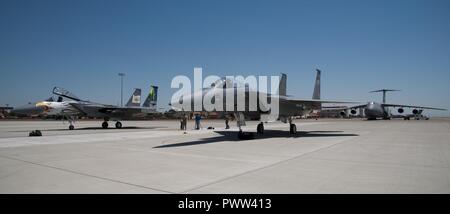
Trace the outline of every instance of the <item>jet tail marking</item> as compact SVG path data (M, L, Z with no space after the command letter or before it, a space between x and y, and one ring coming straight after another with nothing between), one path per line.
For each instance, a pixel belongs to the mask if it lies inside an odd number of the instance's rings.
M128 107L139 107L141 103L141 89L137 88L135 88L135 90L132 95L129 99L126 105Z
M159 87L151 85L153 86L150 86L150 90L148 95L145 101L144 102L142 107L156 109L157 101L158 92L158 88Z

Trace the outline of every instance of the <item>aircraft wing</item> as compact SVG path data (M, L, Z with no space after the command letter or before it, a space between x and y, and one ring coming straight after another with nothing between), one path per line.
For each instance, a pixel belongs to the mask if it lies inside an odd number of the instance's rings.
M138 112L148 112L146 113L156 112L156 110L145 107L102 107L104 108L99 108L99 111L102 112L119 113L126 113L131 112L129 113Z
M322 109L321 105L324 103L333 103L337 104L348 103L361 103L359 102L338 101L327 100L311 99L296 99L286 98L282 100L280 100L280 103L283 102L291 104L291 105L302 106L307 109Z
M417 106L406 105L394 104L381 104L385 107L398 107L415 108L424 109L437 110L441 110L445 111L448 109L438 108L431 107Z
M148 108L136 107L122 107L110 105L96 104L71 103L72 106L78 110L86 115L88 115L97 113L110 114L112 115L123 114L144 113L151 113L153 112L147 109Z
M140 108L138 107L124 107L110 106L93 105L89 105L84 107L84 108L87 109L95 110L99 112L108 114L109 113L122 113L135 112L140 111Z
M313 104L330 103L342 104L345 103L361 103L361 102L337 101L326 100L310 99L292 99L289 98L285 99L286 102L290 102L296 104Z
M336 107L330 106L322 107L322 109L326 109L341 110L355 109L364 108L368 105L366 104L362 104L364 105L360 105L348 107L343 108L345 107Z
M69 103L69 104L81 113L85 115L87 114L84 110L83 112L82 104L78 103Z

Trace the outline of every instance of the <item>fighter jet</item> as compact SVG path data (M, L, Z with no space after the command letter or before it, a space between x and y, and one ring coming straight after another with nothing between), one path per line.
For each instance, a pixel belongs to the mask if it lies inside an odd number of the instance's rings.
M228 90L234 91L234 100L238 100L237 95L240 92L245 94L244 98L241 100L246 102L246 107L244 111L240 111L236 107L231 111L225 108L227 113L233 113L237 121L237 125L239 128L238 138L242 139L247 137L249 133L243 133L241 126L245 126L245 115L260 115L261 121L257 126L257 134L264 134L264 122L268 122L278 120L290 124L290 133L293 134L297 133L297 128L293 121L296 117L305 115L321 109L321 103L356 103L354 102L330 101L320 100L320 85L321 71L317 69L316 81L315 84L312 99L294 99L290 96L286 94L287 82L287 75L282 73L278 89L278 94L271 94L246 87L241 87L235 86L231 87L227 87L226 84L231 84L226 79L216 82L212 88L206 88L196 92L182 95L179 99L173 99L169 105L176 111L186 111L178 107L183 100L190 100L193 109L193 105L196 100L202 100L204 95L213 90L219 90L223 91L223 95L224 106L226 106L226 95ZM266 93L268 100L274 101L278 99L279 107L279 113L276 118L271 118L269 113L259 99L255 101L257 104L257 109L252 111L248 109L249 98L252 94L259 98L259 94Z
M379 92L383 92L383 103L369 102L366 104L355 106L345 109L339 113L343 116L346 116L349 110L351 115L356 115L357 113L356 109L360 109L364 111L364 116L369 120L375 120L381 118L387 120L396 117L396 118L400 117L406 119L404 120L409 120L411 117L420 118L422 113L424 109L435 110L442 110L444 111L448 109L430 107L418 106L413 105L391 104L386 103L386 92L393 91L399 91L401 90L387 89L381 89L379 90L372 91L369 93ZM412 114L403 115L393 115L390 110L390 108L397 108L397 113L402 114L405 112L404 108L412 108Z
M149 114L157 113L156 109L157 101L157 86L151 86L150 91L142 107L140 107L141 101L141 89L136 88L132 95L129 99L125 107L97 103L80 99L69 91L59 87L53 87L53 94L58 95L58 100L54 102L53 98L25 106L14 109L11 113L26 115L55 115L62 116L69 121L69 129L73 131L75 119L79 116L96 117L103 118L102 128L108 128L108 121L111 120L116 121L115 127L119 129L122 128L121 120L141 118ZM70 99L64 101L63 98Z

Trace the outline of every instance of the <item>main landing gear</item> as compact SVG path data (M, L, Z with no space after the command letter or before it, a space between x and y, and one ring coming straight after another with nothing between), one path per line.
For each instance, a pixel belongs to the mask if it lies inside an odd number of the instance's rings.
M291 134L295 134L297 133L297 129L295 124L292 123L292 119L290 122L290 132ZM258 124L257 127L257 133L260 134L264 134L264 126L262 122Z
M238 135L238 139L246 140L253 139L254 137L253 133L245 132L243 132L241 126L245 126L246 125L245 121L245 117L243 113L241 112L237 112L236 111L235 116L237 123L237 125L239 129Z
M102 124L102 128L105 129L107 129L109 125L108 122L108 120L105 120ZM117 129L121 129L122 127L122 123L120 121L116 121L115 126Z
M115 126L117 129L121 129L122 127L122 123L119 121L117 121L115 125Z
M264 127L263 122L262 122L258 124L257 127L257 133L260 134L264 134Z
M105 129L109 128L108 127L108 122L106 121L105 120L102 124L102 128Z
M237 120L237 126L239 127L238 138L241 139L253 139L254 137L253 133L246 133L242 131L241 126L245 126L245 120L244 116L242 112L237 112L236 111L235 116ZM297 128L295 124L293 122L293 117L292 117L287 118L287 119L290 125L290 133L293 134L297 134ZM257 134L264 134L264 126L263 122L260 122L257 126ZM286 118L282 121L286 123Z

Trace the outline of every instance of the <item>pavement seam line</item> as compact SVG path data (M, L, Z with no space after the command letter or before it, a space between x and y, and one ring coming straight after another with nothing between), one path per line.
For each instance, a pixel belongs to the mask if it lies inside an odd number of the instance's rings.
M215 184L219 183L242 176L248 174L268 168L299 158L303 157L303 156L307 155L324 150L343 143L348 143L347 141L356 137L358 136L354 136L347 139L333 144L325 147L323 147L313 151L305 153L283 160L267 165L257 168L250 170L234 175L221 179L192 188L191 188L178 193L183 194L185 194L189 192L209 186Z
M334 159L322 158L310 157L306 157L309 159L313 160L330 161L341 162L359 164L373 165L382 166L387 165L401 167L416 167L427 168L442 169L446 169L450 168L450 166L440 166L424 165L412 164L394 163L378 162L360 161L346 160Z
M6 156L2 155L0 155L1 158L3 158L22 162L26 163L43 167L49 168L66 172L89 177L112 182L117 183L133 186L143 188L160 192L169 193L173 194L176 192L172 192L155 188L145 186L121 181L113 179L98 176L85 173L79 172L72 170L62 168L48 165L34 162Z

